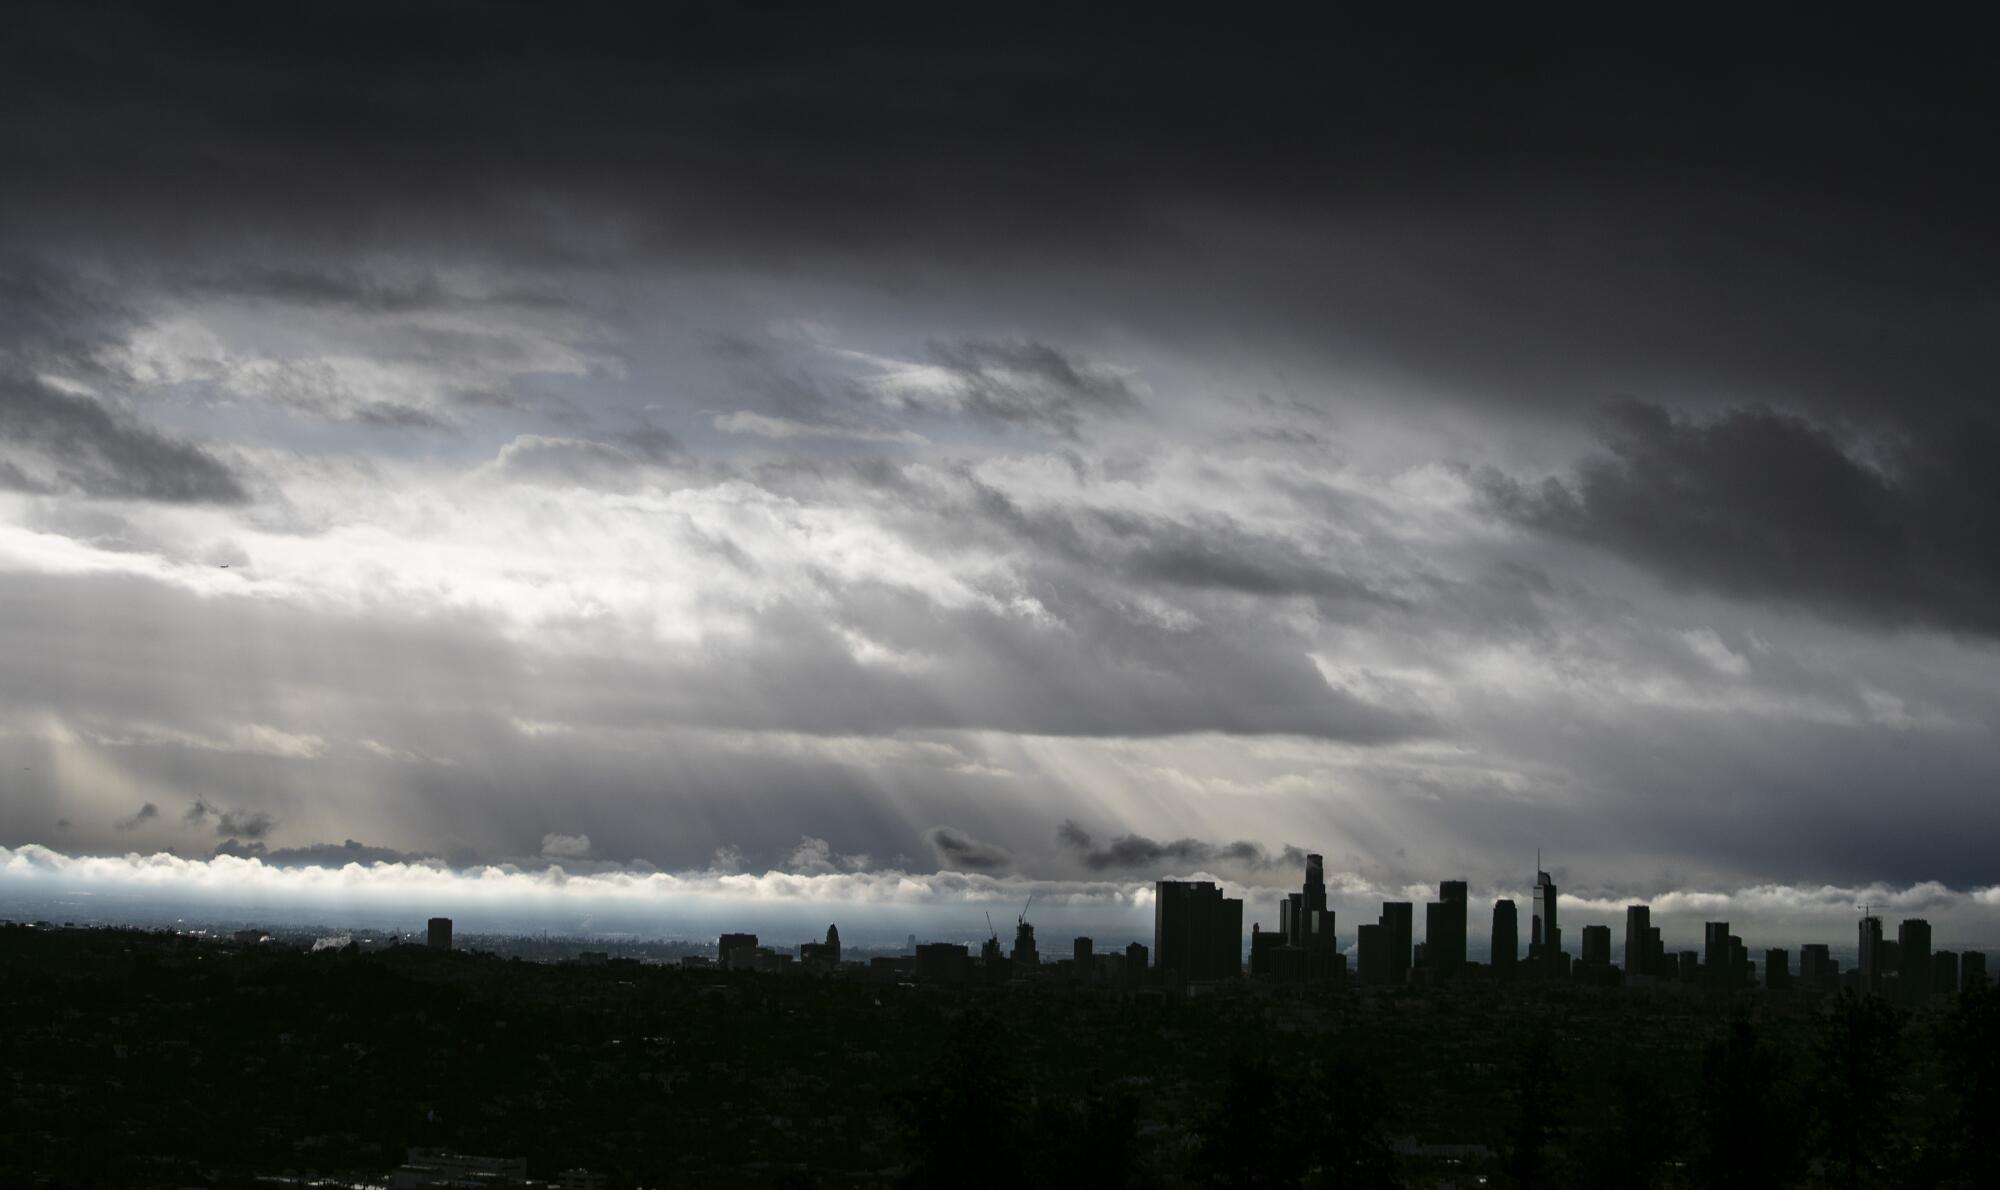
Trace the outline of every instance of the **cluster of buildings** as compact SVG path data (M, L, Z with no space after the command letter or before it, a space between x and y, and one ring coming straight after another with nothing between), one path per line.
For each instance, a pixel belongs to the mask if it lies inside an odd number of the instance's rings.
M842 949L837 925L829 925L824 941L800 944L796 956L768 946L761 946L757 935L748 933L726 933L720 936L715 964L725 970L754 971L773 974L787 974L795 971L816 974L830 974L839 968L842 960Z
M1646 904L1626 908L1622 955L1614 961L1612 927L1601 923L1583 926L1577 955L1569 954L1560 922L1558 889L1548 871L1537 869L1526 952L1521 952L1517 902L1503 897L1493 904L1489 961L1482 973L1491 978L1571 979L1583 982L1678 982L1725 990L1754 986L1830 991L1840 987L1912 1001L1987 984L1986 954L1932 949L1929 922L1914 918L1900 922L1895 940L1886 939L1881 919L1871 914L1861 918L1857 965L1844 973L1825 943L1803 946L1795 974L1787 948L1765 949L1760 968L1726 921L1705 923L1702 950L1668 951ZM1352 975L1362 986L1388 986L1464 978L1474 966L1467 959L1468 889L1464 881L1441 882L1438 901L1425 905L1425 938L1413 940L1414 904L1385 901L1376 920L1356 927ZM1250 975L1259 978L1308 981L1346 978L1349 958L1334 943L1335 915L1327 906L1322 857L1309 855L1303 888L1278 903L1278 930L1268 932L1253 924L1249 952ZM1176 929L1199 928L1200 920L1175 907L1213 886L1161 881L1156 911L1156 934L1163 939Z
M1885 939L1882 919L1870 913L1860 921L1857 970L1852 973L1852 983L1860 990L1911 999L1987 985L1988 977L1985 953L1977 951L1932 950L1930 925L1924 919L1905 919L1899 923L1896 940ZM1807 946L1802 950L1801 973L1812 967L1832 978L1839 978L1837 963L1831 963L1824 946Z
M1788 949L1766 948L1758 962L1726 922L1706 922L1700 950L1668 950L1646 904L1626 908L1621 953L1615 954L1610 924L1583 925L1574 955L1565 944L1557 885L1546 870L1536 869L1524 952L1517 902L1503 897L1492 905L1488 963L1468 960L1469 893L1465 880L1441 881L1437 901L1424 905L1422 939L1415 937L1416 905L1407 901L1384 901L1375 920L1356 925L1350 950L1337 944L1336 914L1328 905L1323 857L1307 855L1303 887L1278 902L1276 929L1251 924L1247 973L1254 979L1285 983L1353 982L1366 988L1438 983L1468 978L1554 980L1601 984L1689 984L1722 991L1751 987L1832 991L1843 987L1912 1001L1987 984L1986 954L1932 949L1929 923L1906 918L1889 940L1879 916L1861 918L1857 963L1845 972L1826 944L1803 945L1795 967ZM795 955L761 945L753 933L722 934L715 963L725 970L812 974L853 973L947 985L1046 980L1183 994L1244 977L1243 903L1210 881L1164 880L1156 886L1153 948L1134 942L1122 951L1098 952L1091 938L1074 938L1070 955L1045 962L1024 906L1008 951L993 930L976 953L964 943L910 941L909 953L843 964L838 929L829 925L825 941L801 944ZM449 945L450 922L432 921L432 945Z
M753 971L771 974L853 974L892 979L913 979L936 984L1002 984L1029 979L1048 979L1114 987L1133 987L1144 982L1149 968L1149 949L1136 941L1121 951L1097 952L1092 938L1073 938L1071 954L1045 962L1036 943L1033 925L1024 912L1016 926L1011 953L1003 948L997 933L986 940L976 955L966 944L946 942L918 943L913 935L904 956L873 956L865 962L842 960L837 926L829 926L825 943L801 943L796 955L759 944L756 934L724 933L718 941L716 965L725 970ZM705 959L683 959L684 966L704 966Z

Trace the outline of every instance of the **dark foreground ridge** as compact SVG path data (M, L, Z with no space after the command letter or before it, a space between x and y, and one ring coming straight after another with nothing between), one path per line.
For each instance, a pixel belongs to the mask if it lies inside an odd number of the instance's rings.
M894 974L802 979L602 958L546 964L429 946L307 949L126 930L0 927L0 1183L9 1186L491 1185L642 1186L1992 1186L2000 1161L2000 993L1983 987L1909 1008L1883 996L1640 992L1573 981L1464 981L1371 988L1345 982L1238 981L1193 998L1087 981L927 982Z

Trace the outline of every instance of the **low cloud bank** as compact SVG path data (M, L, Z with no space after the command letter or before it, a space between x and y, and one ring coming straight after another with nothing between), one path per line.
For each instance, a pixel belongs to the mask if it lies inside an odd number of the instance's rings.
M742 902L815 902L912 906L982 903L994 905L1020 904L1032 892L1039 905L1150 907L1154 893L1148 881L1054 881L953 871L910 873L896 870L739 873L716 870L670 873L640 868L606 868L574 873L557 862L533 868L509 863L455 869L437 860L353 862L338 866L277 866L254 855L222 854L199 860L172 855L70 856L39 845L0 849L0 890L40 885L315 901L479 903L562 899L573 902L668 902L676 898Z
M279 865L253 852L190 859L166 853L76 857L33 844L0 849L0 897L68 892L326 908L519 907L642 913L739 908L806 912L819 905L843 914L932 915L978 921L975 911L1012 914L1033 895L1036 911L1129 921L1135 933L1145 934L1154 898L1152 880L1045 880L1022 875L948 870L920 874L895 869L841 870L824 863L804 871L732 872L721 866L675 873L597 861L492 864L454 868L437 859L362 859L385 852L370 847L327 848L328 863ZM1929 881L1904 887L1762 884L1727 890L1672 890L1641 897L1598 888L1562 897L1565 937L1577 938L1584 924L1610 924L1616 947L1627 904L1650 904L1654 923L1666 926L1669 946L1696 945L1701 921L1726 921L1750 943L1793 946L1810 940L1850 946L1858 904L1868 904L1891 925L1908 916L1930 920L1939 947L2000 946L2000 885L1961 889ZM1426 901L1436 893L1426 886L1382 886L1351 873L1327 873L1342 935L1372 917L1380 900ZM1180 875L1217 880L1231 896L1246 898L1245 921L1274 925L1277 890L1243 885L1199 871ZM1473 890L1471 933L1483 939L1493 896L1512 895L1525 916L1530 904L1519 890Z

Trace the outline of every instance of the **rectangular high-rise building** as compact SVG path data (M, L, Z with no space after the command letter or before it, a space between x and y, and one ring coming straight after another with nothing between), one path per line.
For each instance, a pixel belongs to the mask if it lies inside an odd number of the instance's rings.
M1860 920L1858 945L1859 957L1859 978L1862 990L1869 993L1881 992L1883 975L1883 930L1880 918L1873 915L1866 915Z
M1468 889L1465 881L1447 880L1440 883L1440 902L1435 906L1427 906L1426 953L1430 964L1439 976L1449 978L1461 972L1466 964ZM1433 907L1439 910L1435 923L1430 911Z
M1386 939L1389 949L1389 981L1396 986L1406 982L1411 960L1413 942L1413 905L1409 902L1382 902L1380 921L1386 932Z
M453 945L453 920L447 917L432 917L427 922L427 944L430 949L451 950Z
M759 940L757 935L746 933L725 933L720 936L718 944L718 966L727 970L747 970L751 968Z
M1650 931L1650 907L1646 905L1632 905L1627 907L1624 938L1624 970L1628 978L1644 974L1651 974L1649 945Z
M1357 931L1356 964L1358 981L1365 986L1382 986L1390 983L1392 975L1390 961L1391 940L1389 928L1379 922L1359 926Z
M1128 944L1125 953L1125 972L1127 980L1135 984L1144 983L1149 975L1149 949L1143 944L1135 941Z
M1648 925L1645 932L1646 954L1643 970L1646 974L1656 977L1667 977L1674 973L1669 970L1660 927Z
M1604 925L1589 925L1582 928L1581 961L1586 966L1608 968L1611 960L1610 927Z
M1334 978L1336 962L1339 956L1336 939L1336 913L1330 909L1314 909L1307 912L1301 939L1307 978L1315 980Z
M1926 919L1903 919L1898 928L1898 955L1899 979L1903 995L1912 1002L1921 1000L1929 993L1931 969L1931 929Z
M1706 985L1718 988L1731 988L1734 984L1734 974L1732 970L1735 957L1733 952L1728 922L1708 922L1704 928L1704 948L1702 958Z
M1193 982L1205 982L1241 976L1242 966L1242 901L1224 896L1213 882L1160 881L1156 888L1155 957L1163 979L1171 986Z
M1791 986L1788 950L1781 948L1766 948L1765 954L1764 987L1770 990L1784 990Z
M1947 950L1937 950L1932 955L1932 975L1929 987L1934 994L1953 995L1959 990L1959 967L1958 956L1955 952Z
M928 943L915 946L915 975L926 982L946 983L969 982L972 971L970 950L964 944L942 943Z
M1512 974L1518 960L1519 952L1517 905L1510 899L1500 899L1495 902L1492 919L1489 961L1497 976Z
M1961 989L1969 991L1983 990L1987 985L1988 977L1986 953L1978 951L1965 951L1959 955L1959 980Z
M1211 938L1211 960L1214 979L1238 979L1243 975L1244 955L1243 904L1242 899L1219 897L1217 908L1218 914Z
M1837 979L1837 971L1826 944L1807 944L1802 947L1798 975L1800 984L1806 988L1823 991L1831 989Z
M1262 931L1259 924L1253 923L1249 955L1249 974L1254 978L1274 976L1284 964L1279 952L1296 952L1296 948L1290 947L1284 935L1275 931Z

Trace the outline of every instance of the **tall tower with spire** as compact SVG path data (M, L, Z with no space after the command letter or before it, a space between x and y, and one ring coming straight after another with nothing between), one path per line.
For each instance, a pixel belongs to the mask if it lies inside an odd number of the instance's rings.
M1306 870L1303 891L1303 905L1307 915L1324 913L1327 908L1327 896L1323 857L1318 854L1309 854L1306 858Z
M1550 970L1560 967L1563 953L1557 907L1558 903L1558 890L1549 873L1541 868L1541 856L1537 852L1537 873L1532 904L1533 913L1531 951L1537 951L1531 957Z

